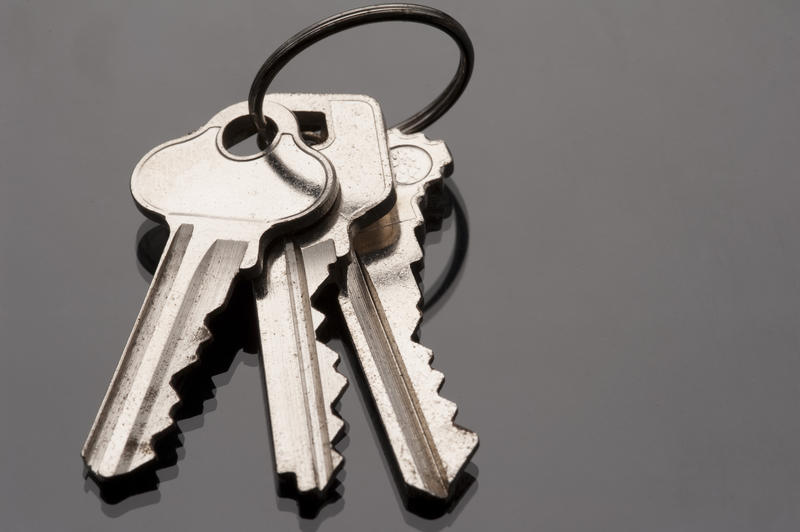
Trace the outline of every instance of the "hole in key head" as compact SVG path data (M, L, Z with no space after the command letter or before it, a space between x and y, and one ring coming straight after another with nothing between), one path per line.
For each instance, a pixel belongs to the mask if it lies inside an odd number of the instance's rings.
M297 111L293 113L297 119L298 125L302 139L307 145L312 146L324 143L328 138L328 131L325 113L314 111Z
M260 136L256 135L256 130L250 115L243 115L231 121L224 129L222 135L222 143L224 148L233 155L240 157L246 157L260 153L271 143L277 133L277 125L268 117L264 116L268 127L265 135ZM319 145L327 141L329 136L325 113L314 111L298 111L293 113L297 121L302 140L309 146Z
M225 149L233 155L240 157L246 157L258 154L266 148L269 143L271 143L277 133L278 129L276 125L270 118L266 117L267 129L264 135L260 136L256 134L256 128L250 115L243 115L233 120L226 125L222 133L222 144Z

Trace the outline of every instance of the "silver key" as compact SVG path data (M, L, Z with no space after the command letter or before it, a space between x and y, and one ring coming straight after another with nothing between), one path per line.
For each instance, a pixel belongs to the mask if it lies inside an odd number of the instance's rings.
M170 236L138 318L81 454L90 470L97 477L104 479L130 473L155 459L152 439L175 423L169 414L180 399L170 383L175 375L197 360L197 350L210 336L204 320L225 304L237 275L259 273L266 244L280 232L305 227L322 217L335 201L338 188L332 167L325 158L302 143L294 116L286 108L270 102L264 111L277 127L277 134L265 153L240 158L226 151L227 139L236 138L251 125L246 103L234 105L217 114L199 131L155 148L138 163L130 183L135 202L147 215L169 224Z
M390 129L388 136L395 179L397 201L394 209L382 219L360 232L355 241L353 258L348 265L344 287L339 296L339 301L356 353L403 480L412 495L421 494L444 500L451 494L454 481L477 448L478 439L476 434L455 424L456 405L437 394L445 376L431 367L432 351L415 341L415 333L421 318L420 304L421 294L411 266L422 262L423 254L416 232L424 222L420 207L426 188L442 182L443 174L451 169L452 160L443 141L430 141L421 134L405 135Z
M348 382L335 368L339 358L335 352L317 340L316 332L324 317L312 304L313 295L329 278L330 269L339 257L348 256L354 231L385 213L393 202L393 182L383 119L377 102L367 96L290 94L286 95L268 95L268 99L286 106L299 114L323 111L327 120L327 140L317 146L335 168L340 187L340 199L325 219L303 234L294 234L269 249L264 275L254 282L264 371L271 424L276 469L279 475L293 479L298 492L323 492L330 484L342 462L342 457L333 447L344 422L334 413L333 406Z

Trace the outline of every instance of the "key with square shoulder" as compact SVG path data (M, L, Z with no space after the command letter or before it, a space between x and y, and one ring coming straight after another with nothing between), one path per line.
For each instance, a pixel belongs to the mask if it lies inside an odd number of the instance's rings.
M331 272L350 252L353 235L360 229L384 215L394 204L393 180L384 123L378 102L368 96L340 94L268 94L266 100L286 106L298 116L303 126L309 117L324 116L325 131L318 136L314 147L329 160L336 170L341 196L325 218L306 231L287 235L268 250L264 274L254 280L264 377L267 391L276 471L302 493L312 492L323 493L329 486L342 462L342 456L333 448L344 424L334 410L334 404L346 386L346 379L335 369L339 355L317 339L317 331L325 316L315 308L315 297L321 287L335 280Z

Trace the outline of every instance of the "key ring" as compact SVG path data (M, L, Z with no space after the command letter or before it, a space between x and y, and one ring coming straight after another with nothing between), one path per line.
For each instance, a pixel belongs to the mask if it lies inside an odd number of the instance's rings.
M432 124L446 112L459 98L468 84L473 69L474 53L471 41L463 26L449 15L435 8L415 4L397 3L367 6L340 13L322 20L299 32L290 38L268 57L257 73L251 86L248 102L250 111L257 131L262 135L268 127L262 111L263 100L269 86L279 71L295 56L313 44L329 36L354 27L377 22L390 21L409 21L429 25L446 33L456 41L461 54L457 71L444 90L430 103L417 113L394 126L402 132L407 134L419 132Z

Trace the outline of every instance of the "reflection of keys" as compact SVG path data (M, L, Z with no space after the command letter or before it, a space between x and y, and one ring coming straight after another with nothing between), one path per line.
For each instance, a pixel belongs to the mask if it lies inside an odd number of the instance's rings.
M264 275L254 281L261 345L276 468L278 474L294 482L298 492L323 492L330 484L343 459L333 446L344 423L333 411L333 405L346 387L346 379L334 369L339 355L316 339L316 331L323 318L322 314L312 307L312 297L327 280L337 258L349 255L351 235L357 225L362 226L385 214L393 202L393 183L384 123L378 103L369 97L349 95L271 94L266 98L287 107L298 115L302 131L318 130L316 148L333 164L340 187L340 197L327 216L304 233L289 235L268 250Z
M419 307L421 296L413 268L420 265L423 255L416 232L425 223L419 208L427 187L442 183L442 177L452 169L449 152L442 141L429 141L422 134L404 135L396 130L389 130L388 135L394 173L397 199L395 207L381 219L361 231L357 236L339 301L358 358L404 482L411 492L443 499L450 495L454 481L477 448L477 434L453 424L457 406L438 394L444 375L430 367L432 352L415 341L417 327L421 318Z
M242 128L251 125L246 104L238 104L222 111L197 132L159 146L144 157L134 171L131 182L132 193L139 207L152 217L166 221L170 228L169 239L145 300L82 452L89 470L100 479L127 474L155 459L152 440L175 422L169 415L179 399L171 384L174 377L197 359L197 348L210 337L205 322L209 315L224 305L239 271L258 273L264 248L275 232L296 230L314 223L329 210L339 191L332 168L325 158L302 143L294 116L285 108L271 102L264 109L278 131L266 153L239 158L227 152L228 138L241 138Z

